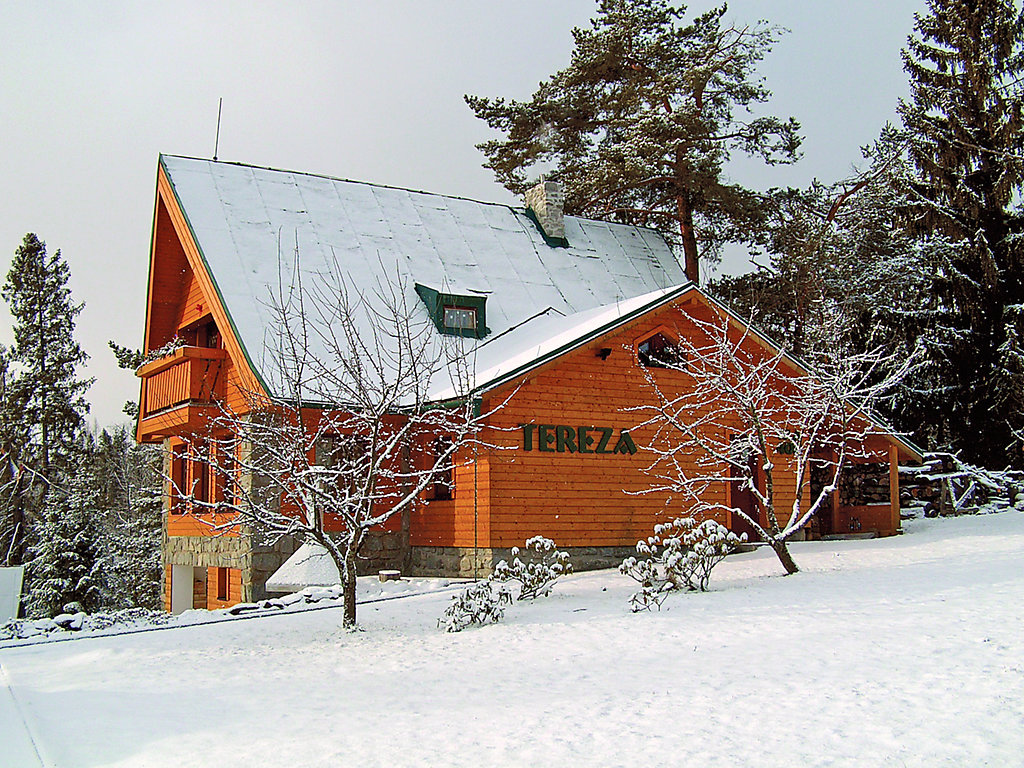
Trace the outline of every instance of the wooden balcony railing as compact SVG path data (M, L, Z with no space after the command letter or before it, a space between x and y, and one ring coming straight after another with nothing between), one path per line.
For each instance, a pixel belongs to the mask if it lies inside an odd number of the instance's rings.
M195 347L181 347L171 354L140 367L136 373L143 380L140 406L142 419L185 404L213 404L223 399L225 372L226 350Z

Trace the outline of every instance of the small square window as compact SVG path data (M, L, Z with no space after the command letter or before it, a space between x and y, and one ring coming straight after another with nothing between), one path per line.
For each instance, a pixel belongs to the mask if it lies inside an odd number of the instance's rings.
M477 326L476 317L476 311L474 308L451 306L444 306L443 322L446 328L465 330L475 330Z

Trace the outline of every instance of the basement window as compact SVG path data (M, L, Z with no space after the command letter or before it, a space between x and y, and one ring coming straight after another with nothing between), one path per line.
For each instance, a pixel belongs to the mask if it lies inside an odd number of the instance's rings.
M488 334L485 319L486 296L443 293L424 285L416 284L414 288L422 300L432 321L441 334L474 338L482 338Z

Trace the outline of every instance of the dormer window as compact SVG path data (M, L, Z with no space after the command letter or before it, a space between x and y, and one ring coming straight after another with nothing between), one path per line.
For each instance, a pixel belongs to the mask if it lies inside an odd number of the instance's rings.
M685 364L685 355L676 342L662 333L657 333L640 342L637 346L638 357L641 364L648 367L681 369Z
M426 307L429 315L440 333L447 335L476 338L483 338L487 333L485 312L486 296L444 293L417 283L414 288Z
M446 330L454 331L465 330L475 330L477 325L476 309L471 307L462 307L449 305L445 305L443 313L443 323Z

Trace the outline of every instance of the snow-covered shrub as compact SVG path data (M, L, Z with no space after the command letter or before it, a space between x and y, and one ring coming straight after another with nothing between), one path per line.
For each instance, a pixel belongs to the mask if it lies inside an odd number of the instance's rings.
M547 597L559 576L573 572L568 553L558 550L553 540L540 536L534 536L527 540L523 553L525 560L520 558L520 548L514 547L511 551L512 563L502 560L495 566L492 579L499 582L517 581L522 586L518 596L518 600L531 600L543 595Z
M164 625L175 621L175 617L162 611L157 611L141 608L131 608L114 611L98 613L89 615L83 612L69 613L62 613L53 618L31 619L11 619L0 625L0 642L41 637L67 632L71 633L127 630L129 631Z
M512 603L511 592L503 585L495 585L489 578L470 585L452 598L452 602L438 621L438 626L448 632L458 632L473 624L497 623L503 616L506 606Z
M655 525L655 535L637 543L637 552L642 557L627 557L619 567L620 572L634 579L641 585L641 589L631 597L631 607L635 611L659 607L669 592L682 589L706 591L712 570L732 549L746 539L746 535L739 537L714 520L709 520L699 523L692 518L677 518L668 523Z

